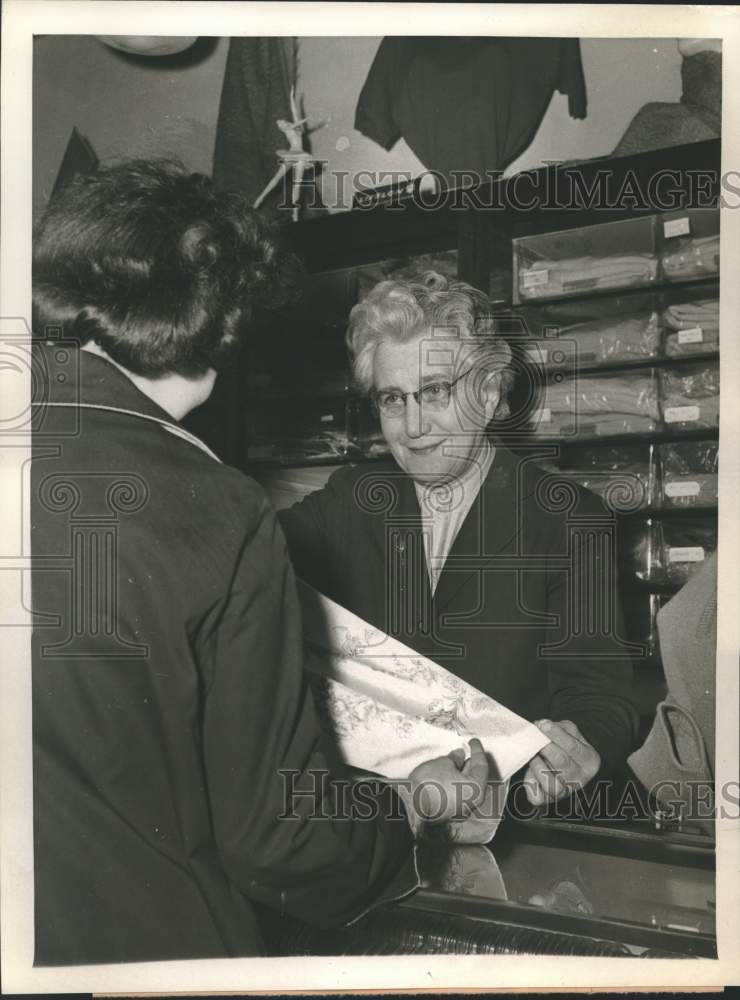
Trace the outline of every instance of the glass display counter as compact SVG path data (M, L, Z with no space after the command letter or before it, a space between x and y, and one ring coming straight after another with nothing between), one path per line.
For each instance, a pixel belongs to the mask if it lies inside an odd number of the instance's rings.
M558 819L505 820L491 845L426 845L418 852L422 887L400 902L371 912L348 928L320 932L298 922L269 915L266 920L268 942L272 954L515 954L519 953L637 957L714 957L716 953L714 866L713 842L708 828L663 830L658 819L650 817L629 822L581 823Z

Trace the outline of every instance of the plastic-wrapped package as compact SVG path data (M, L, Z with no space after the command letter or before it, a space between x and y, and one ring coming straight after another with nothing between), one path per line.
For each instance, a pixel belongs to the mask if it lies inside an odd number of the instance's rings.
M717 521L714 515L699 515L691 517L632 518L623 520L618 524L618 560L622 577L637 579L654 586L681 586L696 571L708 554L717 548Z
M625 513L653 506L657 494L656 467L653 443L642 442L638 444L575 446L563 448L556 461L542 463L548 468L588 489L603 498L608 509Z
M650 284L657 276L657 260L648 252L586 256L560 260L544 259L536 260L528 266L520 266L518 273L518 286L520 298L528 300L609 289L628 288Z
M660 417L657 384L652 372L600 375L591 374L549 381L543 390L541 405L532 416L532 431L537 435L558 437L563 436L587 438L604 437L652 432L658 427Z
M717 298L705 298L697 300L672 304L665 309L662 319L665 332L664 341L666 356L687 356L715 351L719 350L719 302Z
M719 273L720 246L718 233L714 235L687 237L665 251L661 256L661 269L666 280L672 282L684 281L713 276Z
M647 360L659 356L660 335L657 311L649 311L589 320L558 327L558 336L535 341L528 351L532 360L549 368L568 361L579 367L586 367L617 362Z
M659 449L662 488L661 495L662 505L667 508L705 507L716 507L718 500L718 443L715 439L705 441L688 441L660 444Z
M719 365L715 362L661 369L660 376L660 391L662 415L665 423L673 429L716 428L719 423L720 389L720 376Z
M517 237L513 241L515 287L521 300L533 300L581 295L585 292L624 289L651 285L657 279L658 265L654 217L645 216L626 220Z
M664 518L657 523L658 559L659 570L657 575L660 582L672 585L683 585L693 573L697 571L708 554L717 549L717 521L715 516L698 517Z
M717 517L705 514L692 517L629 518L620 522L617 533L620 571L623 577L640 580L653 586L668 587L682 586L699 567L709 553L717 549Z

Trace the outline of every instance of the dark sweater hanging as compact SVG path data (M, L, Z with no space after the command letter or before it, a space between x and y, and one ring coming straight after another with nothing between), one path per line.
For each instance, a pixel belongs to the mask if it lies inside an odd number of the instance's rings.
M502 170L530 145L555 90L568 95L570 116L583 119L586 114L586 94L578 39L462 37L385 37L381 43L361 93L356 111L355 128L389 150L401 136L428 169L440 172L451 185L456 182L455 172L474 171L484 179L487 171Z
M236 37L231 39L225 69L216 134L213 168L213 181L218 189L244 193L251 201L257 198L278 167L277 149L286 147L286 139L275 124L278 118L291 120L290 89L295 77L295 67L290 65L290 39L262 37ZM284 192L281 184L269 201L275 204Z

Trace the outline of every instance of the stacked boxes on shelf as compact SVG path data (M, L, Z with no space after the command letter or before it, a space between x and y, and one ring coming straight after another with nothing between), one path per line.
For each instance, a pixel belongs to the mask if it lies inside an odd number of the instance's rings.
M513 240L514 310L523 319L528 337L525 350L543 388L529 418L533 438L559 443L559 454L550 466L604 498L606 506L620 515L619 553L629 637L646 645L649 660L657 654L654 620L661 602L694 573L717 544L717 483L719 404L719 213L715 208L648 216L583 228L524 236Z

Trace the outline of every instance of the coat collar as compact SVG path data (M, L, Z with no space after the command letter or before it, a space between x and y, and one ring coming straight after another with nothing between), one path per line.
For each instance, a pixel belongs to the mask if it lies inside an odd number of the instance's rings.
M131 380L112 363L67 341L40 341L34 344L39 370L42 374L43 396L40 402L113 406L138 413L171 424L177 424L173 417L137 388Z

